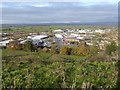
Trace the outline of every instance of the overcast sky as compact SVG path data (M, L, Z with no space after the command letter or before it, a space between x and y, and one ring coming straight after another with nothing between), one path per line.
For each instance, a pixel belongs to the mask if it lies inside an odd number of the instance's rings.
M5 24L27 24L44 23L65 23L78 22L82 23L99 22L117 22L118 12L118 4L116 0L112 0L108 2L54 2L48 3L50 2L3 2L1 7L0 8L2 8L2 23Z

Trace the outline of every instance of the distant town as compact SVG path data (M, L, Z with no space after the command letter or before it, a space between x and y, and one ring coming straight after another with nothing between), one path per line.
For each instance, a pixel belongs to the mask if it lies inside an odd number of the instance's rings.
M2 37L2 41L0 42L0 46L3 47L7 47L10 41L12 41L17 40L20 44L24 44L26 41L31 40L33 44L34 45L35 45L51 48L51 44L54 43L55 43L60 47L64 45L77 45L81 42L83 42L90 46L94 44L95 42L97 47L98 45L100 49L103 50L105 49L105 45L108 44L110 44L112 40L116 42L117 46L118 44L118 39L117 41L118 37L117 39L118 36L117 31L114 30L114 26L113 29L99 29L99 28L95 30L87 29L68 29L62 30L63 29L54 30L50 31L52 32L42 32L38 33L34 32L30 33L22 32L16 33L18 32L14 33L0 33L0 34ZM109 34L113 34L114 32L114 36L108 36ZM17 37L22 37L20 38Z

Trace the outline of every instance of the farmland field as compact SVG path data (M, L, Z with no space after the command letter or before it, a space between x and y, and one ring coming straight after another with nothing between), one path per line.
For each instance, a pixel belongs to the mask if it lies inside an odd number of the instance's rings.
M49 31L59 29L69 29L67 28L76 29L92 29L92 30L100 28L104 29L105 28L110 28L115 27L116 30L117 26L103 26L99 25L101 26L86 25L44 25L46 26L42 25L40 25L36 26L38 25L34 26L21 26L17 25L19 26L14 26L8 27L11 29L6 29L6 27L4 27L2 28L2 32L36 32Z

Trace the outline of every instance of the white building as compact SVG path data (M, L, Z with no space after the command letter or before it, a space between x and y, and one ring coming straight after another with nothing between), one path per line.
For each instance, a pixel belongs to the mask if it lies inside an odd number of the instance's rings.
M81 36L80 36L78 37L77 38L77 39L82 40L85 38Z
M59 34L55 34L56 37L59 38L63 38L63 35Z
M59 29L57 30L53 30L54 33L59 33L64 31L60 29Z
M33 40L38 40L43 39L49 37L46 35L37 35L33 36L29 36L26 38Z
M2 41L0 43L0 46L2 46L6 47L9 42L14 40L12 39L8 40Z

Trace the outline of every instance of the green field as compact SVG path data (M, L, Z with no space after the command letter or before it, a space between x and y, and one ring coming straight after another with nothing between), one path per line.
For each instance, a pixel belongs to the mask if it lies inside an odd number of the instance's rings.
M54 30L59 29L92 29L92 30L100 28L103 29L107 28L111 28L115 27L116 30L117 28L117 26L100 26L86 25L40 25L36 26L24 26L14 27L16 26L10 27L10 29L1 28L3 29L2 32L42 32Z
M102 88L114 88L116 87L117 77L117 67L116 62L107 62L99 61L90 62L86 60L86 57L83 57L71 55L63 55L55 54L51 55L50 53L40 51L38 52L31 52L19 51L15 51L7 49L3 49L2 54L2 87L5 88L83 88L87 87Z

